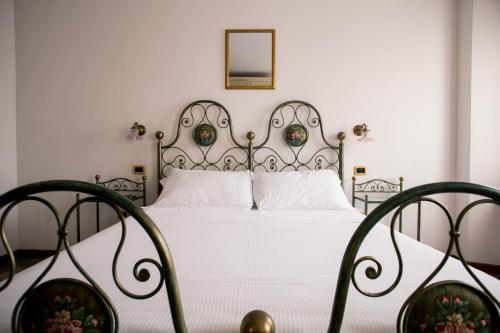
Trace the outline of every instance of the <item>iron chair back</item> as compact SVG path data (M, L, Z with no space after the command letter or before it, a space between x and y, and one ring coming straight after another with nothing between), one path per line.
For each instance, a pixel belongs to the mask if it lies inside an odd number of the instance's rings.
M112 325L110 331L115 333L119 331L118 313L104 291L81 265L72 251L67 231L71 218L77 207L84 203L93 202L99 202L109 205L118 215L122 228L120 242L114 254L112 266L112 277L115 284L122 293L134 299L146 299L152 297L165 287L167 293L170 311L176 333L186 333L187 329L185 323L175 270L172 257L164 238L155 224L146 213L132 202L118 193L95 184L78 181L62 180L55 180L34 183L18 187L0 196L0 210L4 209L0 221L0 234L2 243L6 251L9 262L9 274L6 280L0 284L0 292L8 287L13 279L16 266L16 261L5 231L5 223L8 215L18 204L27 201L36 202L49 209L56 223L58 236L55 255L51 258L43 271L21 296L14 309L11 322L12 332L22 332L21 323L25 301L35 290L57 261L62 250L66 250L71 261L87 282L93 294L103 299L106 306L112 314ZM157 270L160 277L155 289L145 294L136 294L131 292L121 283L117 273L117 264L120 253L125 242L127 228L122 211L130 215L145 231L156 249L158 259L148 258L143 258L137 261L133 268L133 275L138 282L147 282L150 278L149 269L144 267L145 263L152 264ZM40 196L47 192L69 192L67 191L90 195L73 204L64 215L60 215L57 209L46 199Z
M396 288L401 280L404 266L401 253L395 235L395 224L398 217L406 207L413 204L425 202L435 205L445 213L449 227L449 240L447 249L440 263L424 281L412 293L402 305L397 318L397 332L411 332L408 328L408 314L412 308L421 298L424 292L430 288L448 286L452 285L456 290L457 281L442 281L437 283L429 284L445 265L455 249L458 258L467 272L482 290L480 290L466 285L458 281L463 289L473 290L476 296L486 300L490 307L493 325L500 325L498 312L500 307L499 301L487 288L470 268L462 253L460 243L460 229L465 217L473 207L487 204L500 206L500 190L476 184L461 182L441 182L418 186L404 191L390 198L375 208L364 220L359 226L351 238L342 260L328 332L333 333L338 333L341 329L350 283L362 294L369 297L380 297L388 294ZM391 239L397 256L399 268L395 281L387 288L380 292L368 292L360 288L355 276L356 268L362 263L369 263L376 265L365 268L365 276L374 281L382 275L382 265L377 259L371 256L364 256L356 259L357 254L367 235L381 219L389 215L395 210L391 220L390 231ZM454 220L448 209L436 199L427 196L441 193L463 193L481 196L482 197L466 205ZM494 332L498 332L498 327L493 326ZM432 304L425 303L424 307ZM431 303L435 304L434 298Z

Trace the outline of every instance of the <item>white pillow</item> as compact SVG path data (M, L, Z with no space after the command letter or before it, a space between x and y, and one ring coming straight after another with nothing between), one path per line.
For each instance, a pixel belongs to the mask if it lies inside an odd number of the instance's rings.
M167 171L166 177L159 182L163 185L163 190L154 204L157 207L229 207L249 210L253 205L251 174L249 171L216 171L194 170L185 170L172 168Z
M352 210L353 208L349 203L341 187L341 183L337 174L332 170L318 170L316 171L271 172L255 172L253 175L253 191L254 199L258 209L269 210L318 210L333 209Z

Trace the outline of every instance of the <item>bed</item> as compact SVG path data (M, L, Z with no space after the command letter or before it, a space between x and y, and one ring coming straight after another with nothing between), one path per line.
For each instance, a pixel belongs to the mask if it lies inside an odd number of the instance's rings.
M310 195L307 185L298 179L298 202L291 196L285 201L272 201L271 210L266 190L250 189L262 196L254 200L259 209L220 206L214 207L184 207L164 205L161 200L143 210L137 208L121 196L92 184L73 181L50 181L23 186L0 196L0 208L7 207L6 212L21 200L36 200L57 212L37 194L48 191L75 191L92 195L82 201L100 201L115 207L121 222L71 247L64 232L78 203L59 219L60 249L66 249L53 258L32 267L0 283L0 332L28 330L37 316L27 303L39 302L34 295L43 282L63 277L67 287L74 279L83 280L101 306L94 311L103 312L87 320L87 331L156 332L239 332L242 317L254 308L264 310L273 317L277 332L454 332L498 332L500 281L468 266L458 250L459 261L450 257L452 245L458 244L461 215L456 220L450 219L450 246L445 254L394 231L394 224L404 207L422 201L441 205L429 195L444 192L465 192L481 195L485 198L465 208L464 213L480 204L500 204L500 191L483 186L461 183L440 183L420 186L397 195L378 207L367 217L341 203L339 209L296 209L302 195ZM174 179L179 170L227 170L226 177L239 170L238 178L248 173L254 182L274 173L292 177L286 171L302 171L301 175L320 175L307 170L334 170L340 183L343 177L343 133L338 133L339 144L335 145L325 138L319 113L310 103L291 100L278 106L271 115L265 140L254 144L255 134L248 132L246 144L235 139L229 112L221 104L211 101L195 101L182 110L174 140L163 144L164 134L158 131L158 178ZM198 202L235 199L236 194L226 199L215 185L212 192L195 198ZM175 184L164 180L159 185L160 199L173 191ZM211 181L231 184L240 181L211 174ZM389 213L392 218L392 228L377 222ZM438 306L441 313L433 317L422 312ZM443 322L437 317L449 309L451 317ZM321 199L311 196L310 206L322 205ZM66 296L62 293L50 296L63 303ZM9 249L1 220L2 240ZM198 175L192 173L186 178L195 182ZM124 220L121 209L132 216Z

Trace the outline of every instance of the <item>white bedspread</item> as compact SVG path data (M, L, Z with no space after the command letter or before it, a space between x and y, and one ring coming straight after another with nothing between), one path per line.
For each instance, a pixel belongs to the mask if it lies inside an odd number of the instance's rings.
M364 216L355 211L264 211L190 210L147 208L147 212L157 223L173 254L187 324L189 332L210 333L239 332L239 326L244 315L253 309L262 309L272 315L279 333L326 332L329 322L340 263L349 239ZM112 282L111 259L119 239L121 226L117 224L74 246L74 252L82 265L108 293L120 315L120 332L173 332L165 289L149 300L133 300L122 294ZM342 332L395 332L396 316L404 300L436 266L443 254L403 235L398 237L405 266L402 282L396 290L382 298L369 298L359 294L351 285ZM127 241L120 259L119 276L122 282L130 291L141 293L151 291L155 285L157 275L151 266L152 279L146 283L136 282L132 275L133 264L142 258L151 256L154 251L145 234L135 222L129 220ZM360 285L371 291L379 291L393 283L397 270L397 262L386 225L379 225L371 233L362 248L359 256L369 254L379 259L383 266L383 275L374 282L363 277L364 268L359 269ZM15 276L13 284L0 294L0 332L9 332L10 315L17 299L45 266L46 262L34 266ZM459 279L475 285L458 261L452 260L438 276L436 280ZM64 253L47 278L63 276L80 277ZM477 273L495 295L500 296L500 281L485 274Z

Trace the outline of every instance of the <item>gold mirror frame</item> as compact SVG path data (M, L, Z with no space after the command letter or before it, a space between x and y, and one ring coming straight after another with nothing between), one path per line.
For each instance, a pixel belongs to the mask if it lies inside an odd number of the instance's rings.
M227 29L225 32L225 88L228 89L275 89L275 78L276 74L275 65L275 29ZM230 46L229 43L229 36L233 33L271 33L272 39L272 52L271 85L264 86L254 85L231 85L230 82L229 70L230 66L229 51Z

